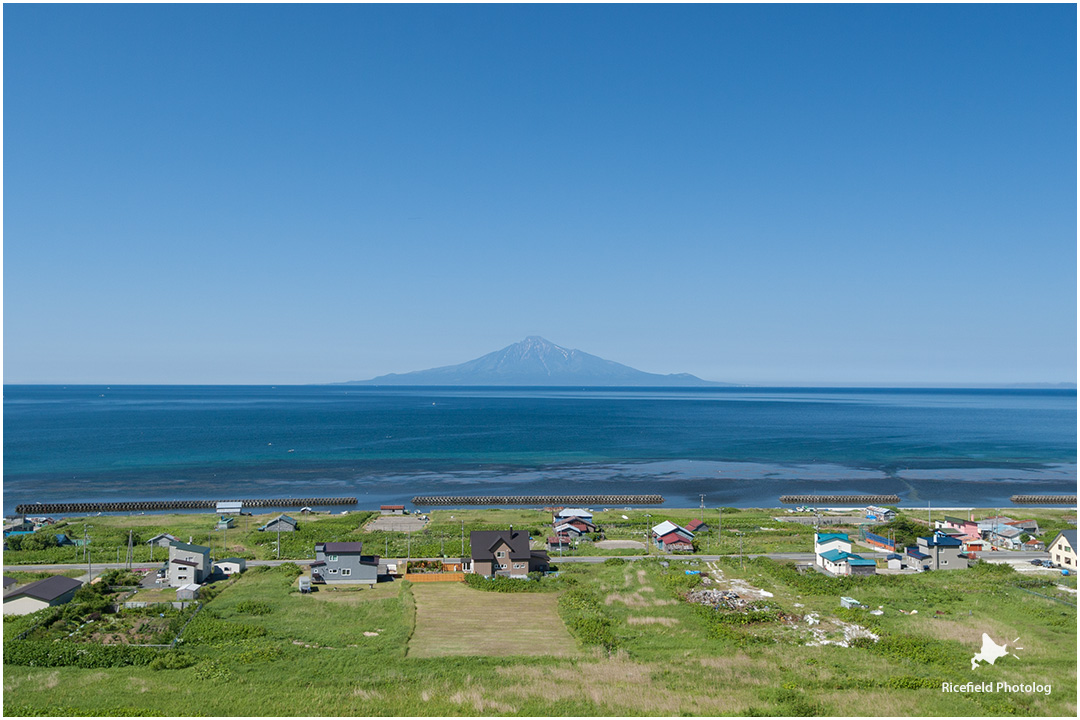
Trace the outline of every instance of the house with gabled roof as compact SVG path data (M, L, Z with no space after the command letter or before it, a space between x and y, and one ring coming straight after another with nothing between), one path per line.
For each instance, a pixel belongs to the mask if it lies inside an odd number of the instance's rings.
M147 540L145 544L163 547L168 547L172 544L178 541L178 538L168 533L162 533L154 536Z
M84 583L61 575L54 576L33 582L4 594L4 615L26 615L47 607L63 604L70 602L76 592Z
M693 519L685 526L687 530L693 533L707 532L710 528L702 519Z
M1049 552L1052 562L1073 572L1077 567L1077 529L1071 529L1059 532L1049 546Z
M876 573L876 562L851 552L852 546L847 533L816 533L814 549L815 553L815 565L828 573L835 575L863 575Z
M593 519L593 513L587 509L579 508L564 508L555 513L553 521L557 521L575 517L590 521L590 523Z
M380 557L376 555L364 555L362 542L329 542L315 544L315 561L310 565L312 582L323 584L377 584Z
M948 570L967 569L969 560L963 556L963 540L936 531L933 536L918 537L916 550L919 555L912 557L921 565L923 570Z
M497 575L522 578L527 576L529 572L547 570L550 559L546 551L531 551L528 533L511 530L483 531L474 531L470 532L471 560L464 571L492 577Z
M660 550L668 552L687 552L693 550L692 542L694 538L694 533L685 528L670 521L663 521L651 529L652 539Z
M1009 549L1018 549L1022 542L1021 537L1023 533L1021 529L1011 525L1002 523L996 525L986 533L986 537L992 544Z
M287 515L281 514L257 529L260 531L267 532L292 532L296 531L298 524L296 520Z

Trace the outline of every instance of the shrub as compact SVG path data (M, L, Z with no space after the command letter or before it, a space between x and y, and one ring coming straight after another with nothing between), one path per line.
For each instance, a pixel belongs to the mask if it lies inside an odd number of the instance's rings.
M182 651L168 651L153 660L149 665L150 669L157 671L164 670L183 669L191 666L196 663L196 658L189 654Z
M157 657L158 651L152 648L123 645L100 645L59 641L22 640L5 642L3 649L3 660L4 664L40 667L54 667L71 666L83 668L106 668L128 666L148 665Z
M272 613L275 608L269 603L264 601L248 600L238 602L235 607L235 611L240 614L255 615L264 615Z
M232 679L232 673L226 665L216 660L207 660L197 666L195 670L195 677L197 680L210 681L228 681Z
M226 644L239 640L262 637L266 635L266 631L263 627L222 620L204 611L191 621L184 632L182 640L187 644L196 644L219 645Z
M593 593L584 589L574 588L563 594L558 600L558 608L568 629L583 644L600 646L612 652L619 645L613 631L614 624L598 597Z

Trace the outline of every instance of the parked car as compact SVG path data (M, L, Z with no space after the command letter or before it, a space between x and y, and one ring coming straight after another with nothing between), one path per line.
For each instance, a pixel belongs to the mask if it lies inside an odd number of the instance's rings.
M1031 559L1030 563L1037 566L1042 566L1043 562L1041 559Z

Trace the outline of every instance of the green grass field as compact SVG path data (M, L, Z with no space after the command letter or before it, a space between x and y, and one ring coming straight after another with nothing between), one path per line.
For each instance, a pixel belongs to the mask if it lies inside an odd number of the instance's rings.
M46 667L4 665L4 714L266 715L408 716L419 715L765 715L1076 716L1076 608L1024 589L1075 603L1075 596L1002 567L902 576L836 580L766 560L703 562L613 559L597 565L566 565L557 592L503 593L474 590L458 584L390 582L353 590L323 588L309 595L299 594L290 569L252 569L220 590L185 629L174 669ZM772 594L757 601L769 609L747 625L732 616L689 604L679 596L700 577L685 575L687 569L710 572L714 586L745 584ZM1053 693L942 693L941 682L1051 683ZM854 623L880 636L879 642L849 647L816 644L813 627L834 642ZM971 671L970 663L984 632L1016 653ZM839 608L839 596L850 595L883 614ZM13 647L8 630L26 626L33 619L5 620L6 651ZM564 647L568 655L530 653ZM590 642L601 635L608 639L606 648ZM523 630L506 632L516 621Z

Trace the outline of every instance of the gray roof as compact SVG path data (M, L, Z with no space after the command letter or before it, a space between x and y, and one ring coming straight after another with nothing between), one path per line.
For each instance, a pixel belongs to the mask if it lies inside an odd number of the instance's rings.
M50 577L36 581L11 592L4 596L4 601L18 597L27 596L49 602L82 585L80 581L60 575Z
M1060 531L1059 536L1063 536L1075 553L1077 550L1077 530L1075 529ZM1055 536L1055 543L1057 539Z
M172 548L184 551L202 554L210 552L210 548L205 546L198 545L178 542L172 542Z
M330 542L326 543L316 543L316 551L321 547L324 553L362 553L363 542Z
M526 560L530 558L529 537L527 533L519 531L501 530L497 531L470 531L471 557L475 560L489 560L494 559L494 547L504 541L510 548L510 560Z
M11 577L5 575L3 578L3 584L4 588L17 584L17 580Z

